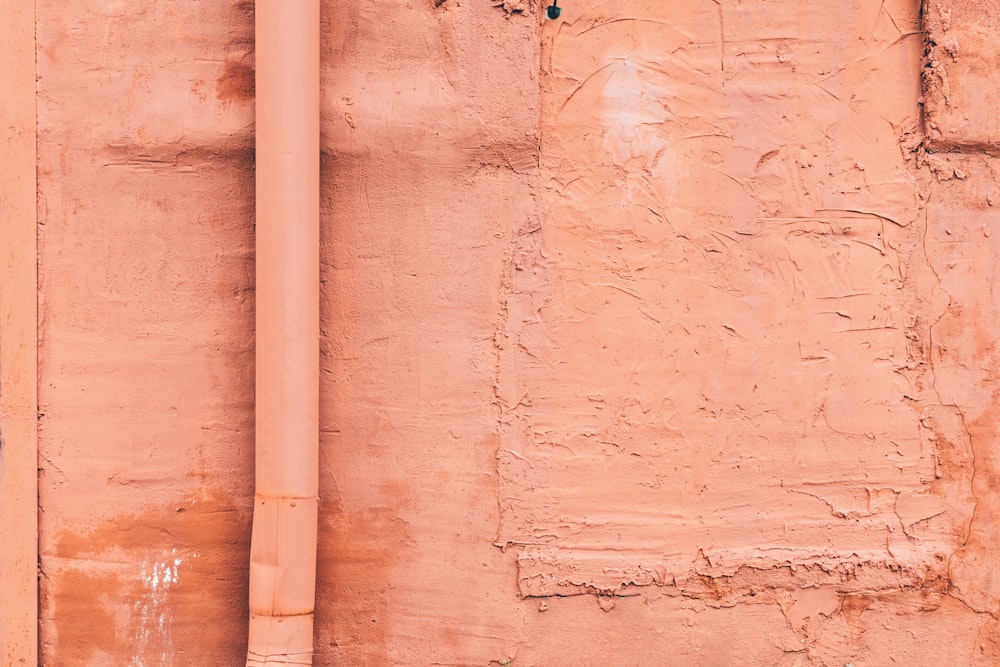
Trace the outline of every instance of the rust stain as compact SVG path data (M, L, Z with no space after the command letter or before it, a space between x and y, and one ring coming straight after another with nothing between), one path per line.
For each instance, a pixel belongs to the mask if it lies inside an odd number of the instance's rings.
M216 92L218 99L229 102L241 102L253 99L255 95L255 72L254 68L244 63L236 61L226 61L222 74L216 81Z

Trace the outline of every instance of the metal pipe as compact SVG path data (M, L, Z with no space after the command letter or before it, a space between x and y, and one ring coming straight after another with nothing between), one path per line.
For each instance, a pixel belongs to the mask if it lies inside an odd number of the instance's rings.
M256 71L256 484L250 563L248 667L312 665L318 493L319 266L319 0L258 0L255 11Z

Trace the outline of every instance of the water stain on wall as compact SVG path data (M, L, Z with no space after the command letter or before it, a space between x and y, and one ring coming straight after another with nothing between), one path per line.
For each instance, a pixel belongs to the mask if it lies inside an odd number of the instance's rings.
M249 510L220 497L191 497L140 514L118 516L85 533L62 532L53 546L43 552L42 589L43 660L45 665L123 664L147 667L166 667L178 664L237 664L245 655L245 637L231 635L227 624L218 622L221 617L231 617L236 625L247 623L246 599L249 556ZM242 555L234 566L231 551ZM183 638L199 637L195 644Z
M242 101L253 100L255 93L254 67L241 62L231 60L226 62L222 73L216 82L216 93L219 99L225 101Z

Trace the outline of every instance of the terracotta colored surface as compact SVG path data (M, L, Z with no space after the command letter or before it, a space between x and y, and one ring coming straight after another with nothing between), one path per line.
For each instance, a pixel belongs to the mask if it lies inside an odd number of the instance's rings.
M933 368L934 386L941 404L930 417L944 437L939 448L943 481L959 461L971 473L969 490L946 487L952 500L962 492L971 493L976 508L959 547L949 561L950 592L976 611L995 614L1000 606L1000 584L994 574L1000 566L1000 552L996 551L1000 534L1000 499L996 484L1000 471L997 448L1000 413L1000 381L996 375L1000 362L996 331L1000 308L993 291L1000 277L1000 213L991 202L1000 202L1000 160L978 156L947 156L934 163L938 166L928 188L926 254L932 272L930 288L933 318L928 340L927 356ZM948 177L957 172L965 175L960 179Z
M997 628L992 613L990 520L981 519L990 477L990 336L973 334L993 279L987 251L950 243L948 255L933 241L960 231L953 219L989 234L986 167L964 189L940 180L948 171L920 153L918 6L912 2L856 3L853 10L832 13L818 3L683 5L634 2L598 7L555 32L542 63L549 83L542 115L546 218L512 293L522 315L507 325L519 337L506 368L512 430L501 459L502 542L521 546L518 572L522 595L598 593L598 602L542 599L518 657L527 664L573 664L592 655L623 664L995 664ZM943 332L949 317L963 324Z
M266 667L290 664L311 665L317 548L319 381L319 34L320 0L297 1L263 0L255 5L256 117L256 477L249 588L250 621L247 665Z
M932 352L944 293L936 284L939 258L925 244L936 223L924 203L936 185L919 148L922 41L916 2L861 3L833 12L817 3L775 2L769 4L616 2L566 8L561 22L543 24L540 85L524 70L482 73L471 85L457 73L490 66L456 34L503 35L489 62L530 62L536 55L510 32L539 17L496 10L487 29L464 4L395 12L388 23L345 8L333 13L326 128L337 152L327 158L333 212L328 317L334 328L328 426L333 447L323 477L321 588L336 621L319 625L320 646L352 665L385 659L392 663L639 664L990 664L997 658L993 617L975 614L954 584L967 551L973 573L987 579L986 549L971 548L977 453L962 421L975 407L942 395ZM482 551L483 523L493 513L489 451L497 446L500 554ZM540 86L540 170L516 138L539 131L522 115ZM980 274L952 287L952 303L976 299L990 279ZM487 382L494 386L496 446L481 429ZM460 132L486 102L500 110L471 137ZM496 146L496 132L513 132L509 145ZM490 340L497 350L495 367L484 350ZM467 197L487 214L465 212Z
M539 207L531 186L537 176L537 15L509 13L487 2L440 3L326 2L323 11L322 316L320 551L317 599L316 664L481 664L508 659L517 646L513 630L521 621L512 557L492 546L498 522L495 456L497 446L496 339L505 267L516 232L538 224Z
M924 19L927 32L927 61L923 73L925 86L926 134L931 145L946 149L965 147L974 150L986 150L995 154L1000 148L1000 120L995 112L1000 100L1000 89L996 84L996 74L1000 59L1000 47L996 38L997 28L1000 24L1000 3L995 0L952 0L948 2L926 2L924 9Z
M246 655L248 550L253 478L253 186L253 3L224 1L188 3L68 2L38 2L40 276L40 430L42 658L45 665L238 665Z
M544 22L540 3L374 1L322 4L320 522L315 636L317 665L992 665L1000 662L996 568L996 302L997 174L989 108L996 86L968 60L946 60L922 38L916 0L841 3L621 0L565 4L561 20ZM252 205L246 7L221 2L149 7L39 4L41 257L42 645L47 664L238 664L244 654L252 383L250 224ZM997 33L992 4L931 2L961 39ZM948 70L950 98L925 70L936 56ZM924 8L932 38L945 28Z
M961 469L939 480L931 431L922 422L923 403L934 402L920 350L927 315L912 288L911 266L919 257L918 186L898 145L901 135L918 129L920 38L916 3L861 4L834 17L819 3L778 3L766 14L750 5L670 4L624 1L615 14L643 19L613 21L604 5L548 31L543 65L542 226L523 240L510 291L500 375L504 430L499 456L503 513L499 543L520 545L519 590L527 596L593 591L634 596L639 586L663 586L697 597L718 595L716 583L732 581L736 596L762 585L836 584L842 589L891 588L945 578L945 556L956 548L972 511L971 503L948 506L938 487L966 479Z
M0 655L5 666L37 664L37 437L36 406L37 402L36 315L35 99L34 90L34 5L8 0L0 2L0 42L3 55L0 76L0 200Z

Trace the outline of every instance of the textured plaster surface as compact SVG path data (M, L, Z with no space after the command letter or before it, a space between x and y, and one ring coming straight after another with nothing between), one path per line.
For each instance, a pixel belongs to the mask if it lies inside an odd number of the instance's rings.
M752 590L758 578L863 589L917 584L944 577L946 560L967 525L972 505L947 507L923 406L934 401L920 344L926 335L924 303L913 288L914 264L921 265L920 190L899 140L918 127L920 38L916 3L863 4L832 17L820 3L773 3L773 13L743 4L625 2L574 12L574 19L547 30L543 72L541 225L520 240L510 281L501 357L502 446L499 455L503 515L499 543L521 545L519 587L524 595L568 594L592 590L624 595L651 584L714 597L712 580L732 581L735 593ZM960 483L967 473L953 469L942 483Z
M533 188L538 159L537 15L511 13L486 2L447 2L441 3L324 3L323 60L321 470L320 540L316 646L318 664L484 664L511 656L520 615L512 556L492 546L499 521L495 456L497 448L496 339L506 256L518 230L537 224L538 203Z
M946 2L927 0L923 5L924 25L926 29L926 60L922 71L925 87L925 129L929 147L940 149L966 148L996 154L1000 149L1000 124L996 112L1000 99L1000 89L996 84L996 73L1000 64L1000 44L996 38L1000 24L1000 3L995 0L953 0Z
M42 658L45 665L235 665L246 652L246 586L253 471L253 3L224 1L194 3L38 2L39 231L40 333L39 348Z
M0 42L4 60L0 72L0 173L0 655L5 666L37 665L37 510L36 337L36 257L35 163L34 14L32 5L8 0L0 2Z
M998 189L985 76L942 108L933 36L945 28L914 0L843 3L625 0L567 3L559 21L544 21L540 5L520 1L324 2L322 30L320 532L315 640L317 665L993 665L1000 661L999 588L994 579L998 516L996 297ZM42 649L48 665L237 665L243 654L252 449L252 16L246 3L59 5L39 2L42 583ZM929 8L971 34L991 30L991 6L945 1ZM971 74L945 62L952 91Z

